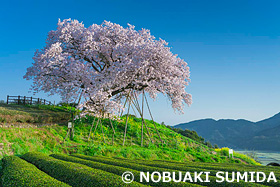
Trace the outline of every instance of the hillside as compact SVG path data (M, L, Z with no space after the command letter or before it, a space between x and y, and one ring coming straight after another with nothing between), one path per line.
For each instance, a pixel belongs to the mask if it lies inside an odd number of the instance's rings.
M125 116L123 116L120 121L112 120L116 132L114 136L114 143L112 146L112 137L113 133L108 119L101 120L104 134L104 140L101 126L98 127L95 134L92 133L91 136L95 135L93 140L88 141L88 137L93 119L93 117L79 119L75 121L75 135L72 140L68 139L63 144L63 140L67 133L67 128L66 123L38 127L33 124L23 124L19 127L10 127L0 128L1 138L0 136L1 148L1 157L5 155L20 155L32 151L37 151L45 153L79 153L89 155L100 155L112 157L116 157L150 159L158 159L184 161L219 162L225 163L228 162L241 162L255 164L254 161L248 158L244 161L240 161L240 158L233 159L229 159L225 153L221 154L217 154L214 150L191 139L180 135L163 125L156 123L162 139L166 142L163 146L161 144L151 120L145 120L149 129L154 145L149 140L145 130L144 143L144 147L141 147L141 119L131 116L129 117L127 133L125 146L122 146Z
M0 103L0 123L3 124L36 124L38 125L43 124L50 124L61 123L67 121L71 115L69 111L68 111L66 107L62 107L45 105L15 105L13 104L9 105L2 103Z
M173 127L184 129L194 130L201 136L212 143L222 147L227 146L237 149L245 149L262 150L279 151L280 147L280 113L279 113L269 118L258 122L253 122L245 120L233 120L229 119L225 120L218 120L210 119L198 120L187 123L182 123Z

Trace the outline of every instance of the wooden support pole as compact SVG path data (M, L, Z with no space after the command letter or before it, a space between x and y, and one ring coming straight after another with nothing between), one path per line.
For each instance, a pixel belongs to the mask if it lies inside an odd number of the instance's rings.
M123 108L125 108L127 101L128 98L126 97ZM123 109L120 113L120 117L121 117L123 113Z
M72 129L71 127L72 137L71 137L73 140L74 136L74 112L72 115Z
M90 138L93 126L96 119L96 117L95 117L93 122L92 123L88 137L88 142L90 139Z
M115 134L115 129L114 128L111 120L109 116L109 119L111 126L112 129L114 134Z
M114 145L114 132L112 135L112 145Z
M162 144L164 144L164 141L162 140L159 132L154 121L150 108L145 94L143 90L143 95L144 95L148 110L151 117L152 121L157 133Z
M154 143L153 139L152 139L150 134L149 131L149 130L145 121L143 117L142 119L144 123L144 127L145 125L146 130L151 142Z
M143 126L144 121L142 118L141 129L141 147L143 147L143 129L144 131ZM142 113L143 115L144 107L144 95L142 95ZM144 94L144 91L143 92Z
M70 132L70 128L69 127L66 135L63 141L63 143L64 143Z
M137 98L135 102L132 100L132 102L134 105L138 110L138 112L139 112L142 119L142 123L143 122L145 127L147 131L148 136L151 142L154 143L154 141L152 139L150 134L146 123L144 119L143 114L140 109L140 106L137 100Z
M112 145L114 145L114 140L115 130L113 126L112 122L109 115L108 116L112 130L113 130L112 139Z
M98 120L94 130L92 139L94 140L94 138L95 132L99 123L100 119L99 117Z
M81 101L82 95L84 92L84 90L82 90L80 96L79 95L78 106L80 102Z
M9 95L7 95L7 106L9 103Z
M137 115L134 109L133 105L131 105L131 107L135 115L136 118L137 116Z
M152 143L154 143L154 141L152 139L150 134L149 129L144 119L144 113L140 111L140 105L136 97L136 94L134 99L135 101L135 102L137 105L139 109L139 112L142 118L142 120L144 123L145 127L147 131L147 133Z
M18 96L18 106L20 103L20 96Z
M100 121L101 127L103 138L104 143L106 143L105 138L103 127L102 122L101 123Z
M130 96L130 90L127 96L125 101L123 109L125 107L128 99L129 94ZM123 112L122 110L120 116L121 117L123 113Z
M74 118L76 115L76 111L72 111L72 123L73 121L72 130L72 137L73 139L75 135L74 122ZM80 95L78 104L79 106L79 102L80 102L83 91L84 90L82 90ZM72 106L74 109L74 102ZM76 99L77 101L77 98Z
M128 97L129 102L127 116L126 117L125 130L123 140L123 147L125 145L125 141L127 129L128 117L131 103L131 99L129 95L128 94L129 99Z

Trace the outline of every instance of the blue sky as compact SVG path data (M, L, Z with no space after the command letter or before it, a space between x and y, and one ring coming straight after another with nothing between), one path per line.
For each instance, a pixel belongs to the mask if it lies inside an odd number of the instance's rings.
M185 115L175 114L166 98L160 96L155 102L151 102L151 107L156 121L163 121L167 124L172 125L197 119L208 118L218 119L223 118L239 119L241 118L256 121L272 116L280 111L280 16L279 11L280 1L253 1L239 0L231 1L227 0L213 1L208 0L162 1L120 1L110 0L96 1L2 1L0 8L0 100L5 100L6 95L31 95L28 91L32 82L22 79L27 67L31 66L34 52L44 46L47 33L51 30L55 29L58 19L72 18L81 21L87 26L95 23L100 24L105 20L117 23L125 27L128 23L135 25L137 29L145 28L150 29L152 34L166 40L172 48L172 51L188 62L191 69L191 83L186 90L193 95L193 104L189 107L185 106ZM59 96L47 98L47 94L41 93L36 96L59 101Z

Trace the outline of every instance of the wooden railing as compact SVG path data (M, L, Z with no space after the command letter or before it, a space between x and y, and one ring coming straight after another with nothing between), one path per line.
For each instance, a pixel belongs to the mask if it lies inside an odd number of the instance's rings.
M26 104L31 105L37 104L46 105L52 105L52 103L51 102L44 99L32 97L20 96L11 96L7 95L7 104L11 104L26 105Z

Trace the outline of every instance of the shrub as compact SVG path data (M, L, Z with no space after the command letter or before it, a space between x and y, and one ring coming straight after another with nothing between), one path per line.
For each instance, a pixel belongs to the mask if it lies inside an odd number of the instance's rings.
M22 158L32 163L36 166L43 171L47 173L51 176L72 186L77 187L81 187L81 186L85 187L89 186L100 187L104 187L109 186L107 187L118 186L144 186L136 182L133 182L129 184L125 184L122 180L120 176L100 170L91 168L81 164L68 162L60 160L54 158L41 153L35 153L30 152L22 156Z
M48 187L46 186L52 187L50 186L57 187L55 186L65 187L70 186L66 184L55 179L43 172L33 165L15 156L10 156L8 157L4 157L2 160L2 168L3 166L1 181L3 187L10 186L12 187L17 186L17 187L24 186L32 187L43 186Z

